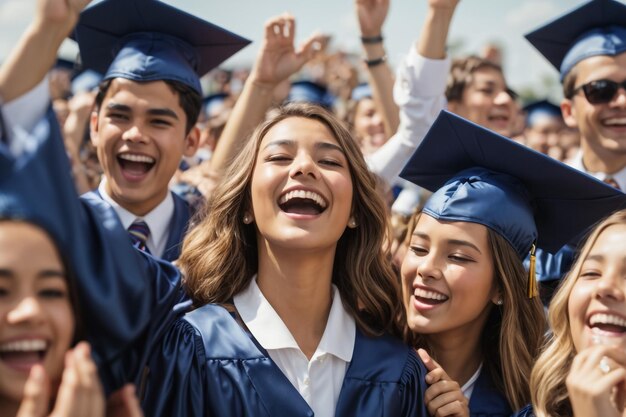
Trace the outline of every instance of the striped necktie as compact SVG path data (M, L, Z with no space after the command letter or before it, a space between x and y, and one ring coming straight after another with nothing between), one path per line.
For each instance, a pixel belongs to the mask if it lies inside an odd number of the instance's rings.
M150 235L150 231L148 226L146 222L142 220L137 219L127 229L134 247L145 252L150 253L149 249L147 247L146 243Z

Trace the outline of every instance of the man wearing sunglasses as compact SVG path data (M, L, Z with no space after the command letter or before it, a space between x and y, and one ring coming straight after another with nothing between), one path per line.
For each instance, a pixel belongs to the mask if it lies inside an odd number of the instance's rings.
M592 0L525 36L559 71L564 93L561 109L566 125L579 129L581 137L581 150L572 162L574 166L626 192L626 5L614 0Z

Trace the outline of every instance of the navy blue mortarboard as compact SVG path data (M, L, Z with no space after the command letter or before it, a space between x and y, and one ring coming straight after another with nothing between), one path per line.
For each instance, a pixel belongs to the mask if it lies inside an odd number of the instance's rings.
M290 91L286 100L288 102L302 102L313 103L328 108L332 107L335 98L327 89L326 87L318 83L310 81L298 81L292 83Z
M442 111L400 176L434 193L423 208L425 213L437 219L478 223L490 228L506 239L523 259L534 244L546 251L553 253L580 236L596 222L610 213L626 206L626 195L586 174L451 113Z
M82 12L73 37L78 41L82 60L84 67L105 74L103 79L124 78L136 81L168 80L181 82L201 93L199 78L248 44L248 40L225 30L213 24L175 8L157 0L105 0Z
M54 68L55 69L59 69L66 70L72 73L77 70L78 66L79 65L75 62L66 58L58 57L55 63Z
M357 86L352 90L351 95L351 100L357 102L365 98L372 98L372 90L368 83L362 83Z
M228 95L227 93L217 93L205 97L202 101L203 109L205 114L208 119L219 114L221 108L223 103L227 99Z
M72 94L74 95L81 92L88 92L93 90L98 87L99 84L103 77L100 73L88 69L74 76L72 80L71 85Z
M553 103L547 100L541 100L530 103L523 107L523 109L526 113L526 120L528 126L533 126L537 120L544 117L557 118L562 119L562 115L560 107Z
M585 4L539 28L525 36L560 72L562 80L577 63L586 58L601 55L613 56L626 51L626 5L614 0L593 0Z

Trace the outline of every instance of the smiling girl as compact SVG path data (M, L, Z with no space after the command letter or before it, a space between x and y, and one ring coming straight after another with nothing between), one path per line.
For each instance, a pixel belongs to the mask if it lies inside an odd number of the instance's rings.
M535 245L554 252L623 201L619 193L553 160L445 111L440 115L403 173L404 177L434 192L422 211L410 238L409 250L402 265L401 272L407 318L413 345L427 350L419 352L431 371L427 377L430 386L426 393L429 411L433 414L453 408L459 412L467 397L470 415L507 415L525 404L530 397L528 378L546 326L542 307L533 285L535 276L524 269L522 262L527 255L534 256ZM566 208L575 215L564 217L555 215ZM435 358L440 367L435 366L428 354Z
M626 211L622 210L611 215L593 230L582 249L578 258L552 301L549 316L552 332L533 370L531 380L532 404L518 415L525 415L570 417L575 415L612 417L624 415L624 383L626 379L626 339L624 335L626 331L626 254L624 250L624 242L626 238Z

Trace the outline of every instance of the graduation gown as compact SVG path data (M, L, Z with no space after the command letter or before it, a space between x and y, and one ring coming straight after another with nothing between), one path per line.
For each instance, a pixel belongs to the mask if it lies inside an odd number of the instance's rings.
M193 213L189 204L176 193L171 192L174 203L174 210L172 218L168 226L168 230L169 234L165 249L161 258L171 262L179 258L183 239L184 239L189 221ZM102 197L97 189L86 193L80 198L89 199L97 198L102 199Z
M183 316L187 303L178 304L183 297L180 273L172 264L133 248L127 234L113 209L98 196L77 197L54 112L50 109L47 115L50 132L32 152L15 159L0 142L0 207L6 215L15 207L15 214L40 225L51 234L72 270L79 302L77 315L82 323L83 337L90 342L106 394L128 382L147 382L144 404L147 416L313 416L311 409L270 358L221 306L207 305ZM392 337L369 338L357 331L353 358L347 370L337 407L337 416L428 416L423 402L425 368L412 349Z
M523 408L512 414L512 417L535 417L535 415L533 407L530 403Z
M313 412L295 388L250 333L243 329L224 307L216 305L206 305L187 314L175 323L149 361L149 380L143 406L148 416L227 416L282 417L313 416ZM428 416L423 400L426 385L423 379L426 370L412 348L389 336L370 338L357 329L353 357L347 369L340 393L335 415L344 417L355 416Z
M469 403L470 417L507 417L511 415L512 411L505 396L494 385L488 372L482 370L476 382Z

